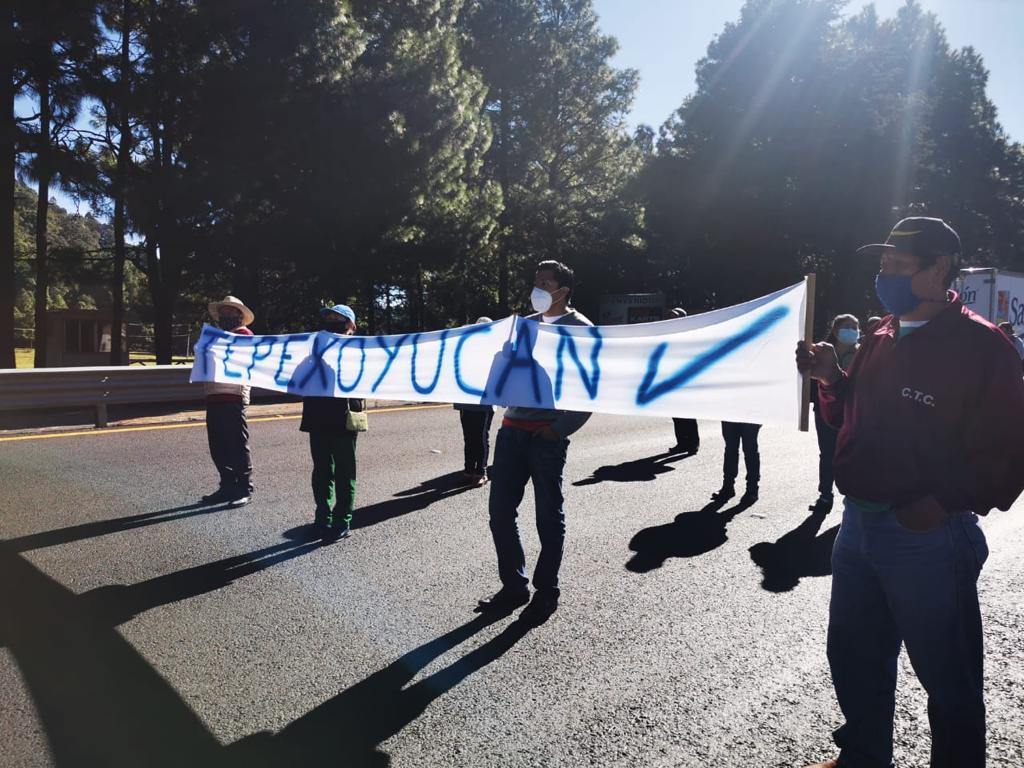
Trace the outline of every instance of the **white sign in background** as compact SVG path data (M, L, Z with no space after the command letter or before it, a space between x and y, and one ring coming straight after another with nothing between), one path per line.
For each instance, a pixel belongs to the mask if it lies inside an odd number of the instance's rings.
M805 282L747 303L684 318L635 325L582 327L547 324L515 316L490 323L438 331L390 336L341 336L322 331L287 335L240 336L205 325L196 346L191 380L234 383L303 395L508 405L643 416L685 417L798 426L801 407L802 382L792 358L796 341L803 337L806 296Z

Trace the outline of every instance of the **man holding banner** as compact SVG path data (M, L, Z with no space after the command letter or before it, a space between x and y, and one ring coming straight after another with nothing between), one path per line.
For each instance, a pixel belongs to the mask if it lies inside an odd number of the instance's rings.
M206 400L206 422L210 454L221 478L218 490L203 497L202 502L209 504L226 503L235 508L249 503L253 489L251 478L252 471L246 410L250 396L249 385L208 381L204 385ZM254 321L254 314L242 301L230 295L218 302L210 302L208 310L221 330L231 334L252 337L252 332L247 326Z
M818 764L819 768L892 766L897 661L902 643L927 694L932 738L931 766L983 767L986 752L982 625L976 582L989 551L977 519L995 507L1007 511L1024 488L1024 391L1017 354L997 329L965 307L949 286L957 272L961 251L959 236L941 219L914 217L899 221L884 244L866 246L860 251L881 255L881 269L875 281L878 297L889 313L864 340L847 373L842 371L831 343L798 345L797 368L819 382L819 413L828 424L839 429L834 464L836 483L847 499L832 558L833 575L828 634L828 655L835 689L846 723L834 733L839 759Z
M545 408L509 407L497 436L489 502L490 527L496 548L501 589L491 597L480 601L479 612L507 612L530 601L523 618L532 623L542 623L557 609L560 592L558 578L563 551L565 528L562 483L570 436L590 418L590 414ZM556 261L543 261L537 266L531 300L537 314L527 317L528 321L571 326L593 326L589 319L568 306L575 274L568 266ZM524 552L516 520L527 482L533 480L537 525L542 549L532 578L536 592L531 602Z

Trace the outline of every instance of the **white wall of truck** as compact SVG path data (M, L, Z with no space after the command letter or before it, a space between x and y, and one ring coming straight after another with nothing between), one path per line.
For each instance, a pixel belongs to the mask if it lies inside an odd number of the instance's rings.
M1012 323L1018 331L1024 328L1024 274L991 268L969 268L961 271L956 287L965 306L984 317L994 324L1007 321Z

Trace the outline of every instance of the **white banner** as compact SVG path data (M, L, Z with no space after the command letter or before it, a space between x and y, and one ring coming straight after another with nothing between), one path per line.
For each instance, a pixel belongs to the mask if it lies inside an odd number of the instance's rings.
M803 337L806 296L805 282L744 304L684 318L632 325L583 327L546 324L516 316L490 323L437 331L393 336L341 336L324 331L284 335L241 336L206 325L197 343L191 380L241 384L293 394L454 403L478 403L645 416L675 416L767 424L799 425L802 383L792 357L796 342Z

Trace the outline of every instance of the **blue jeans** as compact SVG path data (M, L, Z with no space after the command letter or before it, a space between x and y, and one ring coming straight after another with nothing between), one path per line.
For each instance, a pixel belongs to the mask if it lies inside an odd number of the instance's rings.
M828 655L834 686L846 723L834 733L843 768L891 767L897 664L901 643L905 643L910 661L928 696L928 712L932 735L931 768L973 768L985 765L985 707L983 697L983 653L982 626L976 582L989 551L975 514L962 512L930 532L914 533L900 524L892 511L878 512L863 510L847 501L832 557L833 574L828 635Z
M489 504L490 527L496 548L499 574L503 587L511 591L520 592L528 590L525 556L517 525L518 507L522 500L527 482L533 480L537 528L541 545L541 552L534 572L533 585L538 591L559 592L558 574L562 558L565 530L562 482L569 440L550 441L519 429L503 426L497 434L491 477Z

